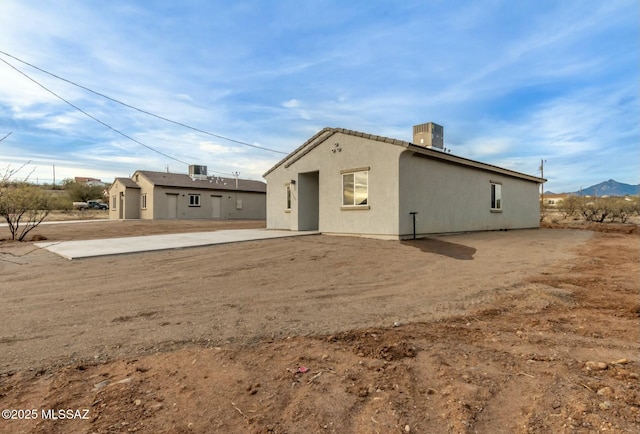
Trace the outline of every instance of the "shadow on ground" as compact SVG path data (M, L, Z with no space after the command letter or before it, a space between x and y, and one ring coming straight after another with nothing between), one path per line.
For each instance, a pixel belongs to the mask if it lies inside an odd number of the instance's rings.
M401 242L402 244L418 248L424 252L438 254L460 260L474 260L473 255L477 252L475 248L459 244L449 242L438 239L426 238L411 240L406 240Z

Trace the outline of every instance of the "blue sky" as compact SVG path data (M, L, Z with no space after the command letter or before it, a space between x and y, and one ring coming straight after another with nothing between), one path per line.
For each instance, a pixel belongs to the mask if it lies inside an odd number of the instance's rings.
M119 176L130 176L136 169L187 172L184 162L207 165L212 175L239 173L242 178L259 179L272 165L324 127L340 127L411 141L413 125L433 121L445 126L445 145L453 154L537 175L541 159L545 160L546 191L572 191L612 178L632 185L640 182L639 4L636 0L580 1L450 1L268 1L68 0L1 0L0 5L0 51L15 57L0 53L0 138L11 133L0 145L0 169L15 168L28 161L32 179L51 183L55 164L56 180L77 176L96 177L108 182ZM258 149L208 135L129 109L19 62L15 58L128 104L198 129L279 152ZM81 113L10 67L7 63L99 120L140 143L128 139Z

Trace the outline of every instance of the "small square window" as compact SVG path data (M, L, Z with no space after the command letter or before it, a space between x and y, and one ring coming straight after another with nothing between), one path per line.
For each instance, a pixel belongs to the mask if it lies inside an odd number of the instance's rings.
M190 194L189 197L189 206L192 207L200 207L200 194Z
M368 171L355 171L357 172L343 173L342 177L343 191L343 206L364 206L368 205Z

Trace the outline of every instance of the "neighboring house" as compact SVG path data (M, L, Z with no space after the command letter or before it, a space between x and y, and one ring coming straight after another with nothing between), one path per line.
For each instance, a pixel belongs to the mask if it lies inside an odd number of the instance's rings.
M231 178L207 177L203 175L193 175L146 171L136 171L131 178L116 178L109 189L109 217L113 219L266 219L266 187L265 182ZM205 170L204 166L195 166Z
M90 186L105 186L105 182L104 184L100 179L85 177L75 177L75 182L79 184L84 184Z
M539 227L539 187L544 179L460 157L435 149L442 146L442 127L430 123L414 126L414 140L418 145L403 141L339 128L324 128L264 174L267 181L267 229L314 230L330 234L348 234L392 239L407 238L413 235L413 217L416 212L415 231L418 236L427 234Z
M543 201L543 206L546 207L556 208L560 206L562 202L570 195L565 193L561 194L549 193L545 193L541 198Z

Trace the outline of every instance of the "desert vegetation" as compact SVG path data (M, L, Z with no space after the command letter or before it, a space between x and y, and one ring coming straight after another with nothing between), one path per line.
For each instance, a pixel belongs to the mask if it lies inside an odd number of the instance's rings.
M15 240L22 241L29 232L36 227L44 220L51 210L51 204L48 196L39 188L27 182L28 176L21 180L16 180L17 175L24 166L17 169L6 168L0 177L0 216L6 221L9 228L11 240Z
M570 219L576 221L580 220L592 223L628 223L630 219L635 216L640 216L640 201L637 196L627 197L601 197L597 198L591 197L568 196L556 207L544 207L541 211L541 221L550 218L553 222L557 222L560 215L563 220Z
M88 185L76 182L72 179L65 179L60 187L48 184L36 185L30 181L31 172L26 171L28 162L17 168L7 167L0 172L0 216L8 225L11 240L24 241L29 233L48 217L52 211L61 211L66 212L72 210L74 201L86 202L84 201L101 198L105 187Z

